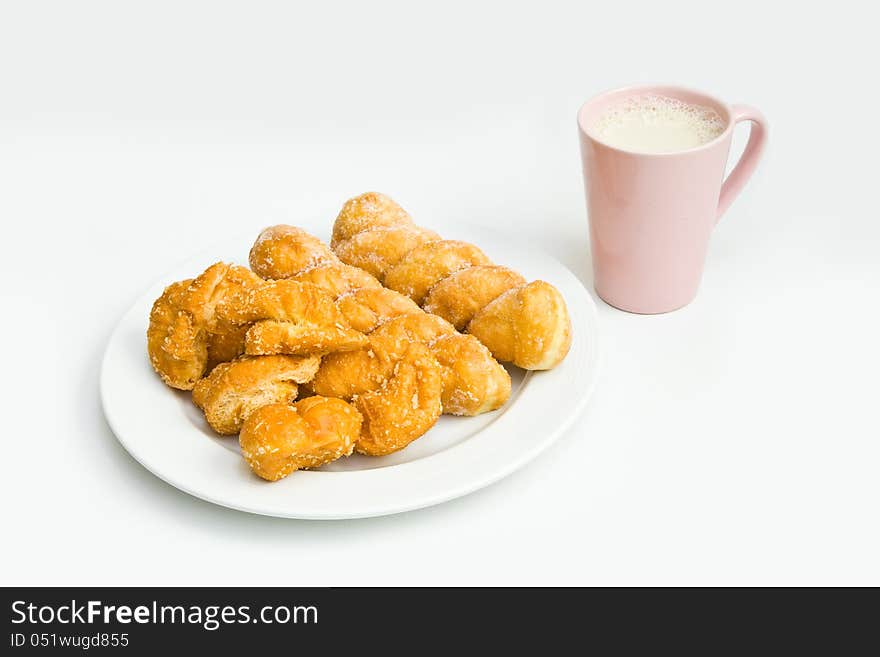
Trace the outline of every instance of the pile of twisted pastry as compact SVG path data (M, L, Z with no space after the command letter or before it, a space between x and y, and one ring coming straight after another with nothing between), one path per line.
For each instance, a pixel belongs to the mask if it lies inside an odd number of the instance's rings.
M153 304L148 331L148 352L152 366L169 387L192 391L193 402L204 411L208 424L220 435L238 435L243 456L256 475L273 482L299 469L317 467L353 452L379 457L401 449L430 430L441 414L474 415L499 409L510 396L511 379L499 360L532 370L553 368L566 356L571 342L571 326L564 300L556 288L543 281L526 282L518 273L492 263L475 245L443 239L417 226L399 205L382 194L368 193L347 201L334 224L331 247L297 227L281 225L264 229L250 251L250 268L217 262L195 278L170 284Z

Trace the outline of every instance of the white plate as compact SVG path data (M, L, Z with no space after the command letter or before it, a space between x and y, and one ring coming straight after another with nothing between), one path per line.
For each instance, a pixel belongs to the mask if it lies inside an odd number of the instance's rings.
M146 291L122 318L109 340L102 365L101 392L105 415L116 436L130 454L155 475L183 491L216 504L257 514L306 519L338 519L384 515L420 508L453 499L489 485L528 463L562 434L586 404L599 372L597 316L593 300L577 278L557 261L526 246L518 246L476 227L444 227L443 235L476 243L496 262L515 268L530 280L539 278L555 284L566 298L573 325L573 343L567 358L553 371L528 373L508 366L513 382L511 398L501 410L472 418L443 416L431 431L399 453L377 458L354 455L313 471L301 471L273 484L255 477L239 455L237 438L220 438L209 429L200 411L191 403L190 394L169 389L152 370L146 352L146 331L151 305L169 282L194 276L214 261L222 260L245 264L253 234L215 247L168 274ZM320 229L304 228L324 238Z

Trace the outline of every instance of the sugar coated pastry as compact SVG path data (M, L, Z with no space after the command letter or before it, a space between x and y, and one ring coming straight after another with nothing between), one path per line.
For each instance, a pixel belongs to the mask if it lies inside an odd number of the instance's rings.
M191 292L184 307L206 327L207 333L208 360L206 372L211 371L217 364L230 361L244 352L246 328L227 321L224 317L225 309L237 307L243 303L249 293L264 283L263 279L245 267L223 263L215 263L194 281Z
M272 280L288 278L298 272L320 263L336 261L336 257L330 249L319 240L299 228L287 225L278 225L267 228L261 232L252 247L249 256L249 262L253 271L263 278Z
M292 405L277 403L262 406L251 413L244 422L239 438L242 455L255 474L268 481L277 481L300 469L315 468L344 456L350 455L361 434L362 416L353 406L339 399L319 397L308 397Z
M477 312L506 291L523 285L527 282L521 275L505 267L490 265L478 265L456 271L438 282L431 288L424 300L423 307L427 312L438 315L448 320L459 330L464 330Z
M193 388L192 400L203 411L210 426L220 435L231 435L239 433L243 422L249 414L258 408L273 403L289 403L295 400L298 392L298 385L312 379L321 361L319 356L306 356L270 355L266 356L243 356L233 361L217 365L208 376L198 381Z
M148 330L148 352L151 364L166 384L172 387L185 390L191 389L202 376L216 364L232 359L243 353L245 346L245 330L223 318L224 310L238 305L254 289L264 284L263 280L245 268L220 262L212 265L196 278L178 282L167 287L152 308Z
M408 296L425 309L450 321L456 328L476 336L497 359L509 361L525 369L549 369L556 366L567 354L571 344L571 323L564 300L556 288L542 280L529 284L523 277L506 268L494 266L479 249L462 242L438 239L436 235L417 226L402 208L387 196L371 192L348 200L334 223L332 249L344 263L363 268L387 286ZM527 314L536 308L550 313L539 317ZM495 301L503 298L504 302L492 307Z
M339 214L333 230L330 247L335 248L338 243L348 240L354 235L362 232L368 227L374 227L408 225L414 225L412 220L402 207L388 197L380 193L368 192L346 202Z
M418 343L428 346L441 336L455 334L454 328L442 318L420 312L395 318L383 324L368 335L368 344L360 349L344 353L331 354L324 359L310 386L315 393L349 399L356 395L377 389L388 380L396 365L402 358L411 344Z
M245 335L245 353L249 355L286 354L291 355L316 355L353 349L366 344L366 337L361 333L351 328L345 317L336 306L331 296L313 284L284 279L264 283L251 291L240 305L226 308L224 315L227 320L236 324L246 324L250 326Z
M318 393L348 398L380 387L412 343L424 344L440 364L443 384L441 398L444 413L455 415L476 415L497 409L505 403L511 392L510 377L478 340L472 336L460 334L448 322L437 316L424 313L402 315L386 321L368 335L369 343L366 347L351 352L332 354L325 359L310 385Z
M154 303L151 311L147 335L148 341L148 352L152 366L166 384L174 388L185 390L191 389L203 374L207 366L207 335L204 329L198 325L192 315L182 310L181 304L193 279L190 279L170 284Z
M344 264L340 261L319 264L304 270L292 276L291 279L301 282L311 283L321 288L335 299L346 293L366 288L382 288L382 284L374 277L361 269Z
M182 307L194 317L199 324L211 331L215 330L225 322L227 314L226 309L239 307L251 292L264 284L263 280L253 272L244 267L218 262L209 267L191 283L183 303Z
M170 284L152 306L147 336L149 361L167 385L192 392L192 400L218 435L238 435L242 456L256 475L274 482L299 469L315 468L352 453L380 456L400 451L431 429L441 414L476 415L500 408L511 395L511 378L495 357L532 369L552 368L565 354L572 338L565 304L557 290L543 281L528 282L515 271L493 264L477 246L441 237L416 225L400 206L383 194L368 193L347 201L337 219L330 246L296 226L271 226L260 233L249 254L251 269L218 261L194 278Z
M462 416L473 416L494 410L502 406L511 394L511 382L510 377L491 355L488 349L475 336L457 333L442 336L430 344L431 352L440 364L443 381L442 403L444 413Z
M411 299L403 295L383 287L374 288L370 287L351 291L337 298L336 303L338 308L346 318L352 328L361 332L368 333L390 319L403 315L419 313L420 309Z
M244 353L251 355L318 355L336 350L353 349L366 344L366 336L351 328L331 297L318 287L309 283L290 281L267 282L246 268L218 261L194 279L184 280L168 286L152 307L147 335L148 353L152 366L168 386L184 390L191 390L196 382L221 363L232 361ZM327 247L316 241L327 252Z
M480 249L469 243L453 240L439 240L426 243L413 249L385 273L384 285L409 297L420 306L431 288L440 281L459 270L480 265L488 265L492 263Z
M363 417L363 425L355 449L360 453L373 456L386 455L404 448L429 430L436 422L442 411L441 399L443 384L440 366L429 350L423 345L414 342L395 364L389 377L376 389L355 397L353 403Z
M513 362L526 369L535 370L551 369L560 361L560 355L566 354L571 344L571 329L566 306L561 294L555 287L543 281L538 280L521 287L511 289L484 307L471 321L468 327L469 332L485 344L493 346L497 357L502 360Z
M440 239L437 233L413 226L404 225L377 228L356 234L344 242L338 243L335 249L337 256L347 264L361 268L381 280L389 269L398 263L409 252L418 246Z
M388 380L412 342L426 345L440 367L442 386L441 397L443 412L458 415L473 415L497 409L505 403L510 393L510 378L507 372L475 338L458 334L450 323L440 317L425 312L404 295L382 287L374 277L360 269L336 261L307 266L302 272L292 274L291 281L314 283L335 298L335 304L352 328L367 334L367 343L353 350L339 350L324 357L315 378L306 385L315 394L350 399L378 389ZM294 246L304 262L310 262L326 248L309 238ZM387 206L385 201L370 201L371 212ZM279 230L277 234L296 235L295 231ZM352 228L342 226L339 235ZM451 336L447 341L439 342L440 337ZM352 217L356 214L350 207Z
M510 395L511 383L509 375L475 337L458 333L450 323L437 316L421 312L396 316L384 322L368 334L368 345L359 349L343 353L335 353L325 357L309 387L318 394L336 396L347 399L380 388L387 380L412 343L426 346L441 366L442 389L441 396L443 413L457 415L475 415L497 409L504 404Z
M248 326L237 326L224 323L213 332L208 332L207 353L207 363L206 372L210 372L216 365L230 361L244 353L245 337Z

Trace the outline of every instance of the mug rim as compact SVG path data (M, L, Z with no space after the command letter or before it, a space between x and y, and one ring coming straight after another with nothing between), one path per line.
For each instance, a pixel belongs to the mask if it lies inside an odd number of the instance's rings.
M734 123L732 110L729 104L711 94L698 89L681 85L665 84L633 84L609 89L593 96L583 103L577 113L577 120L579 129L585 136L608 149L632 155L647 157L667 157L693 153L709 149L713 147L728 137L732 130ZM681 92L706 98L724 109L726 114L724 130L717 136L711 140L701 145L683 150L656 152L647 152L623 148L609 144L596 136L588 127L584 118L584 114L588 107L605 97L617 94L625 94L637 92L650 93L653 89L653 93L657 94L664 89L673 92Z

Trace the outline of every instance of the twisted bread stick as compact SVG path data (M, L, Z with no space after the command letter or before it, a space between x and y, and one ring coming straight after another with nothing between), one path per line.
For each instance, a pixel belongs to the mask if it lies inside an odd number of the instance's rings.
M251 355L287 354L292 355L317 355L356 348L365 344L366 340L362 333L349 327L348 323L327 293L313 284L288 280L269 281L250 291L242 303L227 309L225 315L231 322L250 325L245 335L245 353Z
M380 388L355 397L352 403L363 416L363 427L355 448L360 453L372 456L381 456L400 450L425 433L435 424L442 411L441 398L444 384L440 368L430 350L422 344L412 342L407 351L395 365L391 374Z
M404 210L386 195L370 192L347 201L335 221L331 243L334 251L344 263L362 268L377 277L387 287L408 296L425 310L443 317L459 329L477 337L496 358L529 370L552 369L565 357L571 345L571 325L564 299L556 288L543 281L527 282L522 276L507 268L493 265L477 247L463 242L441 239L434 233L418 227Z
M424 370L437 370L437 377L442 383L441 398L443 412L458 415L473 415L498 409L510 395L510 377L476 338L457 333L452 325L440 318L426 313L407 297L385 288L362 270L342 263L328 247L295 227L275 226L262 231L251 252L251 267L261 276L271 279L287 279L296 283L316 285L335 298L336 306L353 329L367 333L367 346L345 353L333 353L325 356L315 378L308 385L315 394L352 399L370 399L371 408L382 408L369 393L383 391L398 404L404 397L400 389L410 390L410 401L418 391L411 383L424 387L433 374ZM402 361L417 362L422 369L422 378L409 376L411 368L398 366ZM413 343L425 344L431 359L408 348ZM397 383L393 386L389 383L395 374L409 384ZM401 424L404 413L387 416ZM374 414L366 426L379 426ZM425 406L424 391L416 397L421 405Z
M356 409L340 399L317 397L309 397L294 404L276 403L262 406L251 413L244 422L239 438L242 455L255 474L269 481L278 481L298 469L315 468L344 456L350 455L361 432L362 417Z
M302 357L283 355L244 356L231 362L218 364L206 377L199 380L193 388L192 400L205 414L207 422L218 434L229 435L238 434L246 417L257 408L273 403L292 402L297 396L299 384L309 381L318 369L321 357L315 356Z
M168 386L188 391L208 371L219 363L231 360L244 352L246 328L224 319L224 315L229 308L237 306L251 291L263 284L262 280L247 268L217 262L195 278L177 282L168 286L152 307L147 335L149 357L153 367Z
M217 262L194 279L187 279L168 286L152 306L147 334L147 346L151 364L166 384L177 389L191 390L199 380L219 364L231 361L244 353L251 355L285 354L306 356L359 347L368 342L362 333L352 329L329 295L315 285L290 281L267 282L246 268Z

